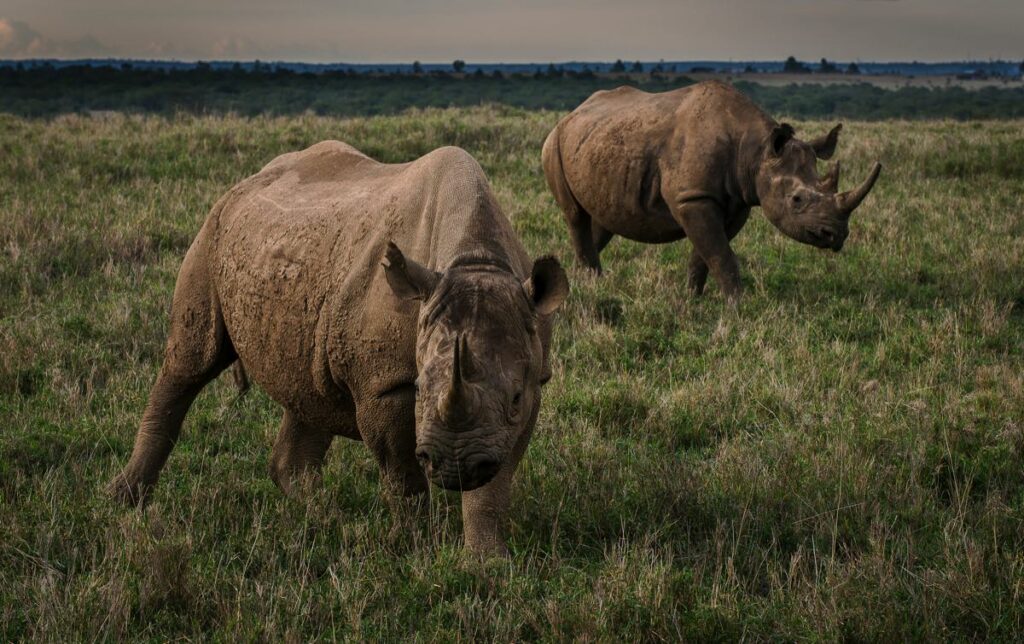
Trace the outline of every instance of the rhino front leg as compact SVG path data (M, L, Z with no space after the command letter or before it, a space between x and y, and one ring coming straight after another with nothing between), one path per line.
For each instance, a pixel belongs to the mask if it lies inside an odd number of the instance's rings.
M693 296L701 296L704 291L708 274L708 267L695 248L691 250L688 267L687 282L688 289Z
M148 498L171 451L177 441L184 418L194 399L206 383L214 377L216 373L207 374L193 379L183 379L173 376L165 367L160 373L153 387L136 436L131 457L127 465L108 485L108 491L116 500L129 505L142 505Z
M321 467L333 437L329 432L310 426L300 421L289 411L285 411L280 430L272 451L270 467L270 476L275 483L287 496L294 496L297 491L304 486L318 482Z
M465 546L467 550L483 558L508 556L505 536L508 530L510 507L511 485L514 473L525 452L537 421L540 403L538 398L531 416L504 466L489 483L475 490L462 493L462 504Z
M737 304L741 291L738 261L729 244L729 238L724 223L725 218L719 207L708 199L685 202L673 211L673 215L683 228L686 235L693 245L693 252L705 266L703 273L706 280L707 270L713 275L726 298L732 304ZM692 286L702 276L700 266L695 267L695 261L691 255L690 272Z
M356 415L358 428L361 436L374 455L381 469L384 486L389 494L407 497L423 493L428 489L428 482L415 456L416 443L415 432L415 391L411 385L407 388L387 393L357 405Z
M152 388L135 440L131 457L124 469L108 486L108 491L117 499L128 504L141 504L146 500L178 438L187 411L202 388L238 358L226 330L222 313L207 270L209 229L205 225L198 238L186 255L178 278L171 309L170 331L162 367Z
M696 297L703 295L709 270L707 265L696 248L692 248L689 260L688 271L688 288L692 295ZM745 224L749 215L749 209L742 209L736 213L726 227L726 235L729 242L735 237Z
M462 505L465 546L467 550L484 558L495 556L500 557L508 555L505 539L508 525L512 473L515 466L503 468L489 483L475 490L462 493Z

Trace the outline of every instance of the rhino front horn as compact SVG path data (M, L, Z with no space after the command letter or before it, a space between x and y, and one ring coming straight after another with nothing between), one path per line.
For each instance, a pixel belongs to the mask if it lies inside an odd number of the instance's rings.
M451 377L447 391L442 396L438 410L440 416L453 424L457 424L458 420L465 415L468 407L467 388L464 382L468 366L471 361L466 334L458 334L454 341Z
M836 198L837 207L840 212L849 215L852 211L858 207L871 190L877 180L881 170L881 164L876 161L868 177L860 186L853 190L838 194Z

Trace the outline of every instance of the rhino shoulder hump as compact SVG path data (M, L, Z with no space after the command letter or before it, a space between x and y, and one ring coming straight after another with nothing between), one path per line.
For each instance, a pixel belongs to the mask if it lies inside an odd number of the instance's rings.
M317 158L340 158L349 157L355 160L370 159L361 152L349 144L336 140L325 140L312 145L302 150L285 153L276 157L263 167L260 173L286 170L304 161Z
M463 149L455 146L445 146L430 153L421 158L420 162L429 164L436 177L457 178L464 181L482 182L486 183L486 178L483 170L475 158Z

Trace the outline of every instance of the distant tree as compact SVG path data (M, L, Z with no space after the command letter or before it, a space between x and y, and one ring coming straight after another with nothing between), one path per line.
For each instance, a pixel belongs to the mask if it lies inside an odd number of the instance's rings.
M492 73L492 77L496 79L504 79L504 74L500 71L502 70L495 68Z
M652 68L651 73L660 73L664 72L664 59L662 59Z
M631 72L636 73L643 73L643 64L639 61L635 61L631 68Z
M808 73L810 70L802 63L796 60L794 56L789 56L784 63L783 71L786 73Z
M482 78L486 75L481 67L477 67L473 75L476 78Z
M861 72L858 65L854 62L851 62L848 66L846 70L846 74L853 75L859 75Z
M835 73L838 71L836 65L830 62L825 58L823 57L820 62L819 73Z
M621 59L617 59L610 69L611 73L625 73L626 69L625 65ZM1024 63L1021 64L1024 65Z
M461 73L464 69L466 64L464 60L456 59L452 64L453 70L457 73Z
M755 69L752 65L748 64L749 65L746 65L744 69L744 73L750 74L751 73L756 73Z
M1018 69L1021 75L1024 75L1024 61L1022 61L1019 66Z
M417 74L418 75L423 73L423 68L421 62L417 60L413 62L412 70L413 74Z

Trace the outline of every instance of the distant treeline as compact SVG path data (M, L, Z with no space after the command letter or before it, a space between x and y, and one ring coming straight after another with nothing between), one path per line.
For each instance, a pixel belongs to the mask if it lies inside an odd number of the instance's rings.
M653 72L638 74L596 74L591 71L566 70L553 66L531 74L505 74L500 71L450 74L439 70L417 74L362 74L343 69L313 75L270 66L247 70L240 67L225 69L202 65L180 70L137 69L131 66L111 67L84 66L0 67L0 111L31 117L104 110L172 114L177 112L293 115L308 112L336 115L365 115L394 113L413 107L443 107L495 103L531 109L570 110L595 91L630 84L648 91L663 91L691 84L695 81L683 75ZM993 88L970 91L954 86L943 88L903 87L892 91L870 84L768 86L742 81L735 84L772 114L805 118L906 119L950 118L957 119L1024 118L1024 88Z

